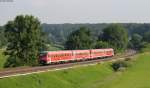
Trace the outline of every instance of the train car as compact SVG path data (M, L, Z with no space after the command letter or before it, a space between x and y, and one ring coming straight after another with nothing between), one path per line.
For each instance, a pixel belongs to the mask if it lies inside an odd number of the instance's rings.
M68 51L70 50L66 51L51 51L47 52L42 56L40 60L41 60L41 62L48 64L49 63L53 63L57 62L66 61L73 60L74 59L72 53L72 51Z
M82 60L86 59L89 59L90 57L90 50L73 50L73 55L74 59L79 60L84 59Z
M42 51L44 52L40 52L40 54L39 59L40 57L39 62L42 64L46 64L48 60L47 55L48 51Z
M114 56L114 52L113 49L109 48L110 49L91 49L91 58L96 58L105 57L109 57Z
M52 52L48 52L48 59L50 59L50 63L55 62L66 61L73 60L74 59L72 53L72 51L54 51Z

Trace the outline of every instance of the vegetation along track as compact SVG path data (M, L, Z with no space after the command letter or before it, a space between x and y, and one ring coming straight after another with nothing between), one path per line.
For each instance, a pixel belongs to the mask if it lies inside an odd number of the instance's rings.
M53 71L58 70L71 68L79 65L86 65L98 63L108 61L112 61L120 59L125 58L132 56L136 54L136 51L132 50L128 50L124 55L117 55L111 58L99 59L92 60L86 61L77 62L73 63L67 63L61 64L51 65L45 66L29 67L21 67L9 69L5 69L0 71L0 77L1 79L4 78L15 76L24 75L43 72L49 71Z

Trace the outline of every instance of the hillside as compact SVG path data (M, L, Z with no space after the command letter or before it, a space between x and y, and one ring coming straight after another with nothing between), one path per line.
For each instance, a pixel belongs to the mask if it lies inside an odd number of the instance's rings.
M133 66L130 68L125 72L111 81L109 81L105 82L105 84L100 86L102 87L100 88L150 88L150 77L149 79L150 73L149 69L150 67L150 61L149 56L150 58L150 53L146 53L141 55L137 58L136 62L134 62L134 66Z
M48 24L44 23L43 25L42 23L42 28L43 30L46 34L47 35L50 42L58 45L63 45L67 39L68 35L74 31L80 29L78 28L85 26L83 27L87 27L90 31L91 29L91 32L93 40L95 40L96 41L98 37L102 32L103 29L109 25L111 24L102 23L92 24L68 24L70 23L62 24ZM150 30L150 24L145 24L129 23L122 23L123 26L128 30L129 36L130 36L135 33L137 33L141 35L142 35L146 32ZM4 30L3 27L0 27L0 36L1 38L0 43L0 47L5 46L6 44L6 40L3 33Z
M150 86L149 81L150 81L149 77L150 71L148 70L150 67L150 61L149 56L150 58L150 53L144 53L146 54L141 54L135 57L137 58L132 62L132 66L128 68L125 72L113 72L111 68L110 67L110 63L98 64L93 66L74 68L72 69L59 71L42 73L38 74L34 74L25 76L14 77L2 79L0 79L0 88L149 88Z
M54 43L61 44L63 44L66 40L69 34L74 31L79 29L79 28L84 26L85 27L89 28L90 31L91 29L91 33L93 37L93 40L96 40L98 36L102 33L101 31L110 24L103 23L99 24L101 23L93 24L69 24L70 23L66 24L49 24L43 23L45 24L42 24L43 31L49 36L49 40ZM150 24L144 24L128 23L122 23L123 26L128 30L129 36L133 34L134 33L138 33L138 34L142 35L146 32L150 30Z

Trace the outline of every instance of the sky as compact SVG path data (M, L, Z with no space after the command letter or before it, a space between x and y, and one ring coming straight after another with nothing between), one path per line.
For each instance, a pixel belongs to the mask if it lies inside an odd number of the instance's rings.
M42 22L40 23L58 24L61 23L149 23L150 21L150 0L13 0L13 2L1 2L4 0L0 0L0 25L2 25L6 24L9 20L13 20L16 16L22 14L26 15L26 14L35 16L36 17Z

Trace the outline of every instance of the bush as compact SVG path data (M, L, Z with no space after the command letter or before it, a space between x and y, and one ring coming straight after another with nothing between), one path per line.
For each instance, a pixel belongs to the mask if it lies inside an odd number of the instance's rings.
M133 58L128 57L124 59L126 60L124 61L129 61Z
M145 43L143 47L144 48L141 48L140 52L143 52L141 53L146 52L150 52L150 43Z
M117 62L113 62L111 66L112 67L114 71L118 71L123 68L125 68L129 66L127 62L125 61L115 61Z

